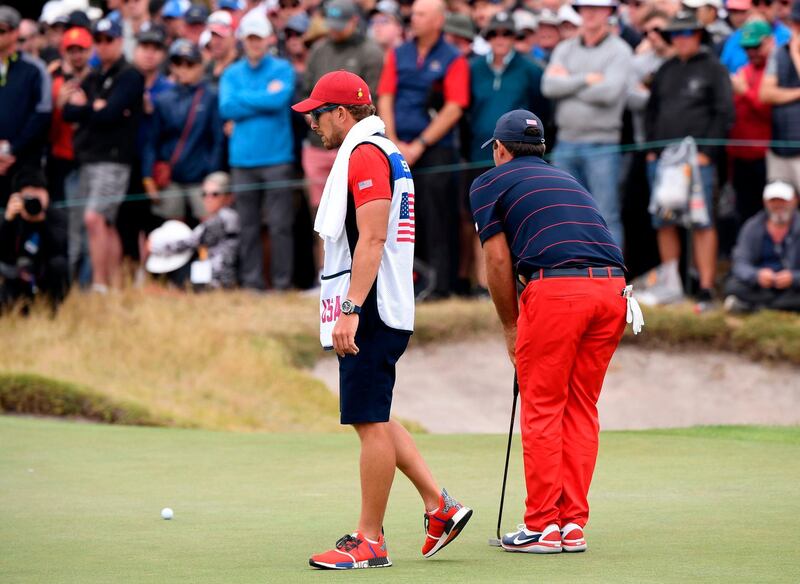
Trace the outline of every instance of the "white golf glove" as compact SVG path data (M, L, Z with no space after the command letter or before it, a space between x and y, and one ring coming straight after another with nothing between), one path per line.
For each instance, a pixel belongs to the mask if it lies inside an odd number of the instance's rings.
M645 323L644 322L643 315L639 303L632 295L633 285L627 285L624 289L622 294L626 299L627 303L626 320L627 323L632 325L632 330L636 336L642 329Z

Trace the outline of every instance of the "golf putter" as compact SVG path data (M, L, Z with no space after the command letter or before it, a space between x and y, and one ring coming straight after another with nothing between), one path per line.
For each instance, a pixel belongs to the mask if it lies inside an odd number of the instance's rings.
M517 376L515 371L513 387L513 401L507 447L504 470L501 492L500 504L497 523L496 538L489 538L488 542L490 546L501 547L501 527L508 470L516 410L519 391Z

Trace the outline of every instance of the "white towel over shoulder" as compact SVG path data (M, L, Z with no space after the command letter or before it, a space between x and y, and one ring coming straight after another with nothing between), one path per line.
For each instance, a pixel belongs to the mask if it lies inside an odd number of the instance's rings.
M331 171L326 181L314 225L314 230L319 233L323 240L337 240L342 233L347 211L348 175L349 158L354 148L368 137L385 131L385 124L379 117L372 115L358 122L351 128L339 149Z

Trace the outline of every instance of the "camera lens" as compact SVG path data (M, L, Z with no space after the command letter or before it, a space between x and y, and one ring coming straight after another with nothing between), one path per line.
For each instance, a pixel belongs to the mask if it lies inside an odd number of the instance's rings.
M31 216L35 216L40 214L42 210L42 204L40 199L36 197L24 197L23 202L24 208L27 214Z

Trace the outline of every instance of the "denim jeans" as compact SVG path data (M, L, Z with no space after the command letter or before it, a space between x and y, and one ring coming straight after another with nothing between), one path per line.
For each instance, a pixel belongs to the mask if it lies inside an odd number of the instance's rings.
M564 142L560 141L553 152L553 162L558 167L574 176L592 195L616 242L621 248L624 243L624 236L620 213L619 176L621 155L615 144L585 143Z

